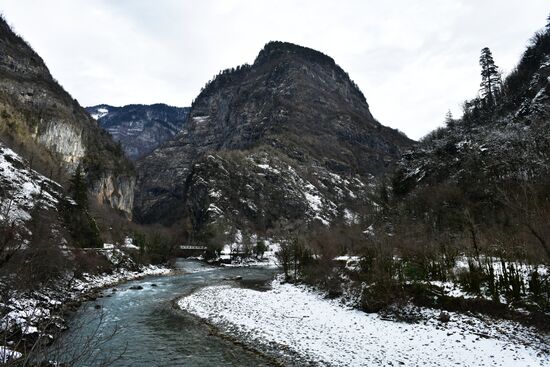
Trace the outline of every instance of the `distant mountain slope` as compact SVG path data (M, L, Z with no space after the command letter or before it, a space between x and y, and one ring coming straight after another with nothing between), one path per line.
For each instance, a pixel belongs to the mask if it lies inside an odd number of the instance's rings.
M413 143L406 136L377 122L372 116L364 96L343 70L329 57L317 51L289 43L270 42L259 54L253 65L246 65L223 72L207 85L193 103L188 121L181 133L138 162L139 188L136 197L136 218L144 222L175 223L187 217L197 231L211 223L222 223L253 231L264 231L281 222L330 223L339 220L353 220L354 214L367 210L375 177L390 168L402 151Z
M128 157L134 160L142 157L155 149L167 140L171 138L181 131L188 115L189 108L175 107L164 104L142 105L128 105L120 107L115 107L104 104L86 108L90 115L99 122L100 126L110 133L114 140L120 142Z
M132 164L125 157L111 137L99 127L97 123L53 78L41 57L20 37L13 32L4 19L0 19L0 138L7 144L30 161L35 168L46 174L52 174L57 181L64 181L76 168L79 164L83 167L93 195L100 203L105 203L128 214L132 211L135 181Z

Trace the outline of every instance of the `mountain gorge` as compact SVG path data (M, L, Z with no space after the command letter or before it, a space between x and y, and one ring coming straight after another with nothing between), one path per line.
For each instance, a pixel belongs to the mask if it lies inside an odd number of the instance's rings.
M271 42L264 47L253 64L224 71L208 84L194 101L183 131L138 162L138 188L136 199L135 218L146 223L159 222L170 225L187 218L196 230L215 222L261 232L280 222L302 221L328 223L353 219L365 210L364 205L373 205L371 196L376 177L391 169L403 150L413 143L398 131L383 126L372 117L365 97L344 71L329 57L315 50L283 42Z
M136 160L148 154L167 140L171 138L181 131L186 120L190 108L175 107L164 104L142 105L129 105L118 107L103 104L86 108L92 117L97 120L102 128L109 132L115 141L120 142L127 156L132 160Z
M550 22L530 40L518 65L503 79L488 47L481 50L481 87L476 97L466 101L459 119L448 114L444 124L417 142L376 120L360 88L332 58L314 49L275 40L264 45L253 62L222 71L204 86L189 108L161 104L115 106L104 104L83 108L52 76L44 61L0 16L0 366L77 366L254 366L511 365L548 366L550 361L550 145ZM189 79L178 68L164 67L155 54L154 65L127 69L152 72L146 79L135 78L126 87L168 76L172 85ZM165 50L171 39L163 26L158 49L131 30L140 51ZM114 34L122 18L116 17L107 34ZM112 11L106 2L86 9ZM104 61L116 66L117 56L109 54ZM97 49L83 42L84 56ZM116 11L136 12L129 3ZM163 6L150 4L157 16Z

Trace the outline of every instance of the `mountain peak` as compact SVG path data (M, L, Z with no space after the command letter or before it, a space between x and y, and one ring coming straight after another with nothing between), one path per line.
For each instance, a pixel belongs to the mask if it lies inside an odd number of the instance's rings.
M259 53L253 65L259 67L265 65L269 67L279 64L284 64L289 65L288 61L297 63L301 67L307 64L312 65L318 65L335 78L351 84L354 91L365 103L366 99L358 86L341 67L337 64L333 58L319 51L313 49L288 42L278 41L269 41Z
M278 41L269 41L260 52L255 60L255 64L259 64L271 59L278 58L287 55L298 56L312 62L314 62L331 66L336 66L334 59L319 51L313 49L288 42Z
M401 149L409 146L411 141L397 132L381 125L374 119L363 95L345 72L329 57L318 51L285 42L269 42L262 50L253 64L223 71L207 85L194 101L184 128L180 133L138 162L139 193L136 197L136 217L138 221L170 224L191 217L197 231L216 220L217 210L210 206L213 193L220 201L216 207L224 213L237 213L234 217L224 214L226 220L244 221L266 231L278 221L306 218L327 223L336 220L338 204L344 199L333 192L320 193L334 184L327 181L331 177L347 177L348 182L362 182L366 188L372 177L383 174L400 155ZM323 196L325 212L320 214L320 207L308 200ZM291 180L284 182L263 172L271 172ZM359 190L342 186L341 193ZM251 205L243 207L244 200ZM361 200L349 199L356 204Z

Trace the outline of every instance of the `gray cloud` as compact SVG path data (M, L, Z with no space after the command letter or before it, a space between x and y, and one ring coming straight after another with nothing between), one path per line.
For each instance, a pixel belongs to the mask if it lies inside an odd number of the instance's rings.
M543 25L550 10L546 0L422 0L367 1L291 0L266 1L250 0L204 0L198 1L146 0L4 0L1 8L10 23L42 55L56 78L84 105L104 103L115 104L166 102L175 105L189 105L204 84L222 69L253 61L262 46L269 40L284 40L315 48L333 57L363 89L374 115L383 123L399 129L417 139L442 123L445 112L450 109L458 115L462 100L475 96L479 83L478 57L481 47L489 46L502 70L510 71L518 60L530 36Z

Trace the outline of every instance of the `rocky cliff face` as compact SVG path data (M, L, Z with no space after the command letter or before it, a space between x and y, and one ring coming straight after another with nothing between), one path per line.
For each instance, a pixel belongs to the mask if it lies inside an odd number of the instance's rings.
M142 222L174 223L187 216L197 227L222 219L234 224L264 230L281 221L300 221L330 223L338 219L353 220L353 209L360 210L371 202L369 197L375 177L386 171L411 142L406 136L377 122L372 116L364 96L343 70L329 57L317 51L288 43L271 42L261 51L254 63L223 72L204 88L193 104L186 124L182 132L137 163L139 175L135 215Z
M114 140L121 143L127 156L133 160L140 158L151 152L167 140L171 138L181 131L188 115L189 108L174 107L163 104L155 104L151 105L129 105L121 107L115 107L107 105L100 105L86 108L87 111L99 122L100 126L110 133Z
M108 134L104 132L82 107L54 80L43 61L22 38L13 33L5 21L0 18L0 136L5 143L13 147L45 174L51 175L61 168L65 175L72 173L78 164L82 165L97 197L118 209L131 213L131 200L119 200L120 196L126 198L133 196L133 189L132 166ZM98 183L105 177L112 177L112 187ZM126 178L121 181L118 176ZM118 187L121 182L126 183Z
M101 176L92 183L91 192L98 202L104 203L127 214L131 215L133 208L136 180L134 175L116 175L108 173Z
M82 133L69 124L62 121L49 121L43 128L43 130L35 134L35 139L49 150L58 154L61 158L63 163L72 171L83 159L86 155L86 149L83 143Z

